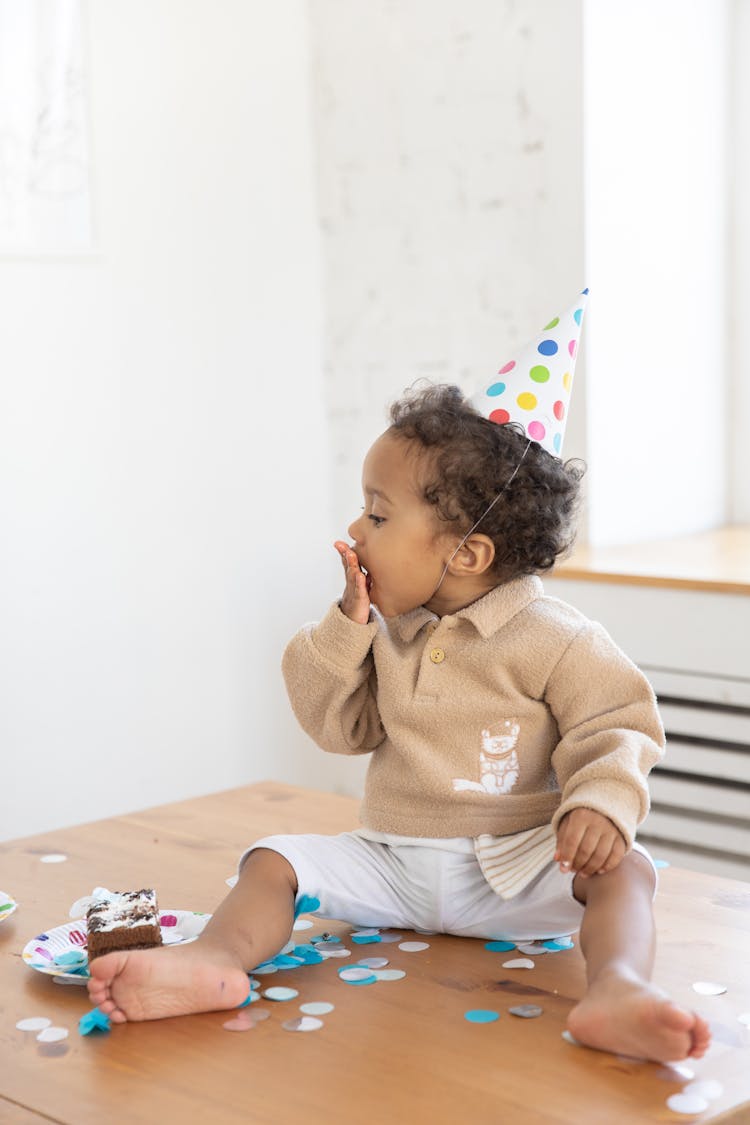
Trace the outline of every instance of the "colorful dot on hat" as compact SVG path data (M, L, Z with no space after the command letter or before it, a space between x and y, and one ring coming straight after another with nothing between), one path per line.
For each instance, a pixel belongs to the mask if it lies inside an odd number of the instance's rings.
M501 409L496 409L490 413L489 420L497 424L504 424L510 421L510 415L507 410Z
M532 380L538 383L543 383L548 381L550 377L550 371L546 366L540 365L536 365L530 369L529 375Z
M534 420L528 425L527 430L529 437L536 441L540 442L545 438L546 430L543 424L537 420Z
M582 320L583 310L580 308L574 312L574 318L577 324L580 326Z
M562 401L559 400L554 403L553 408L553 412L556 419L560 421L564 418L565 412L565 407Z
M486 394L489 396L496 396L502 394L506 388L506 384L502 382L496 382L487 388Z
M498 374L505 374L512 370L516 365L514 360L507 363L499 369Z
M559 432L554 435L553 442L554 449L556 453L560 452L562 441L562 436Z
M550 323L545 326L544 331L551 330L559 324L559 317L554 317L550 322Z
M572 375L570 372L566 372L563 376L563 385L565 390L569 392L572 384Z
M529 392L524 392L519 394L516 401L520 408L526 410L533 410L537 405L537 399L535 395Z
M577 341L574 339L569 342L568 347L569 353L571 358L575 358L577 350Z
M558 350L558 344L552 339L548 339L541 342L538 347L539 353L546 356L551 356L556 354Z

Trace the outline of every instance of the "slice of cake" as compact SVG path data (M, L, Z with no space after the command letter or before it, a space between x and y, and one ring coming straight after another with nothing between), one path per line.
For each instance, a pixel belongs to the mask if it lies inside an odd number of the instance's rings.
M156 893L153 889L142 889L134 891L114 892L110 900L96 902L87 910L88 950L89 961L108 952L151 948L162 944Z

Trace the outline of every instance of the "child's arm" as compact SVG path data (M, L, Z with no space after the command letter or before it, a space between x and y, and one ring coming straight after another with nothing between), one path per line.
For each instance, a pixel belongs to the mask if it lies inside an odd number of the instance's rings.
M649 807L647 774L664 753L664 734L653 691L645 676L621 651L601 627L590 622L580 630L550 675L544 694L559 727L560 739L551 759L563 797L552 823L557 835L559 861L569 863L571 869L588 875L615 867L632 845L637 825L645 818Z
M291 704L301 726L322 749L333 753L350 754L371 752L381 744L385 736L377 705L376 678L372 650L377 625L370 621L370 603L365 578L354 552L343 543L337 545L345 569L345 589L341 601L332 607L320 623L306 626L291 640L283 656L282 668Z

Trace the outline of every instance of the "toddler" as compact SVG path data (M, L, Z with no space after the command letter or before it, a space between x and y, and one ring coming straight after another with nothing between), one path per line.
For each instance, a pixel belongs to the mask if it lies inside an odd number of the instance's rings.
M648 809L647 773L663 752L663 733L652 689L601 627L564 603L544 595L539 577L571 543L581 472L529 439L514 422L499 425L478 413L455 387L437 386L408 395L391 409L391 424L368 451L363 470L364 509L348 530L353 544L336 543L346 577L343 595L322 620L291 639L282 664L292 706L303 728L326 751L345 754L371 753L359 830L335 836L271 836L258 841L242 856L238 881L195 944L108 955L91 962L90 997L115 1023L237 1006L248 996L247 972L276 954L290 938L296 901L307 895L320 900L319 914L363 926L423 929L486 939L554 939L579 931L589 987L569 1016L568 1028L581 1043L604 1050L661 1061L703 1056L710 1040L706 1021L672 1002L650 983L655 937L652 904L657 878L649 855L633 838Z

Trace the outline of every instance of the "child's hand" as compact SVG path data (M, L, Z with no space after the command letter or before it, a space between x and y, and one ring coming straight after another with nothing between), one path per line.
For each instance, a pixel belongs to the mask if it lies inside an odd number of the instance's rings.
M362 571L356 554L345 542L337 541L334 545L341 557L346 577L345 590L340 605L341 611L355 623L368 624L370 613L370 604L365 575Z
M571 870L584 877L609 872L618 866L627 851L625 840L615 824L602 814L586 808L577 808L565 815L558 828L555 861L560 862L560 869L564 874Z

